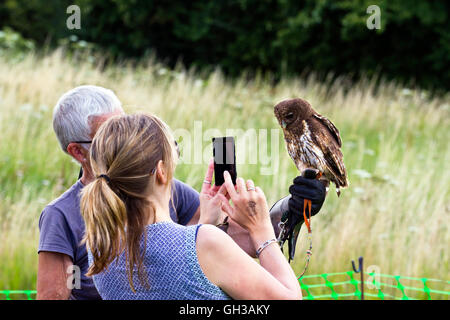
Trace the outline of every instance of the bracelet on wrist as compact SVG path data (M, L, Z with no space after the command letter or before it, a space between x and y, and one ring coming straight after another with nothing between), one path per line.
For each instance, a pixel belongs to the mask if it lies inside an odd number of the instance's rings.
M256 252L256 256L259 258L260 255L263 250L268 246L273 243L274 243L278 241L274 238L269 240L268 240L261 245L257 250Z

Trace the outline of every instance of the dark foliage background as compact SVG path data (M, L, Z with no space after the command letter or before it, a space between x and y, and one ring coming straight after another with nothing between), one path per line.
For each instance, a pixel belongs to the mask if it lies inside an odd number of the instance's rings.
M75 35L104 49L115 58L129 57L138 58L149 52L155 52L157 56L173 64L180 59L188 66L194 65L201 68L219 66L230 75L239 75L243 70L270 72L279 75L312 71L325 75L330 72L336 75L349 74L355 77L379 74L412 85L417 84L426 88L450 90L450 2L443 0L403 0L340 0L224 0L218 1L180 0L1 0L0 5L0 28L8 26L40 45L46 44L57 45L59 40ZM81 7L81 30L70 30L66 28L67 8L72 3ZM366 26L366 20L371 15L365 12L369 5L378 5L381 9L381 30L369 30Z

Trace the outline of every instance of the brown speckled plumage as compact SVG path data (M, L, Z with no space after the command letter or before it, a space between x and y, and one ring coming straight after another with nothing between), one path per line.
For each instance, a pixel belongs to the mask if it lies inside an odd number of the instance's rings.
M307 168L313 168L319 170L322 174L322 179L328 185L330 180L335 184L338 195L340 194L340 188L344 188L348 186L347 172L343 160L343 155L340 149L342 145L340 135L338 130L331 121L317 113L308 102L302 99L289 99L278 103L274 108L275 115L280 125L282 126L288 152L299 171L302 172Z

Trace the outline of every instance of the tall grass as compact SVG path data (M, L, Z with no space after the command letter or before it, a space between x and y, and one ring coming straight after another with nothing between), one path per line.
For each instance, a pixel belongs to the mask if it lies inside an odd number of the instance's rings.
M226 128L255 129L277 129L278 125L273 114L273 106L283 98L304 97L320 113L330 118L341 131L344 157L351 184L338 199L332 187L320 214L313 218L313 253L308 274L350 270L350 260L364 255L366 265L377 265L381 273L444 279L449 279L449 256L450 174L449 143L450 103L448 97L428 98L425 92L404 89L391 83L384 83L374 91L374 82L362 80L345 93L342 88L345 78L326 85L316 81L313 76L295 79L286 79L274 85L262 78L247 81L243 78L230 82L219 71L206 75L181 69L169 70L153 61L137 66L125 64L103 68L87 60L75 62L65 58L62 52L58 51L43 57L29 55L22 61L13 63L0 57L0 289L35 289L37 269L38 219L44 206L76 181L78 167L59 147L52 129L51 119L53 106L62 93L78 85L93 84L113 89L122 101L127 112L144 111L155 113L166 121L172 129L183 128L193 133L195 121L202 121L203 131L214 127L224 133ZM260 175L260 164L238 166L239 175L254 180L265 192L270 204L286 194L293 178L298 174L285 149L283 138L280 133L278 150L269 150L277 156L278 168L274 175ZM203 164L179 164L175 176L199 190L207 166ZM293 267L297 273L302 272L306 245L303 229Z

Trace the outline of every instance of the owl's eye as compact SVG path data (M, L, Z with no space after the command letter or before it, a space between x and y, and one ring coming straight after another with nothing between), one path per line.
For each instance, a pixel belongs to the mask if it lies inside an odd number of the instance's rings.
M287 114L286 117L287 120L293 120L294 118L294 113L291 112Z

